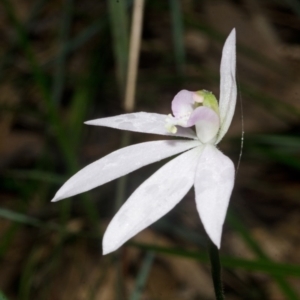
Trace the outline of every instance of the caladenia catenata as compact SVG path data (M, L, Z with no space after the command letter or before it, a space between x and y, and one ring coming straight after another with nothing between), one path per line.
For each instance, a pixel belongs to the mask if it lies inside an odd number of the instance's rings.
M167 163L137 188L112 219L105 232L103 239L103 254L107 254L119 248L128 240L160 218L168 212L185 196L193 185L195 189L196 204L199 215L208 236L212 242L210 246L210 255L214 274L219 273L214 279L215 288L219 289L220 283L218 279L220 269L218 265L218 252L221 242L222 229L234 183L235 171L232 161L216 148L218 144L227 132L232 120L236 104L237 91L235 78L236 58L236 46L235 29L233 29L227 39L223 48L220 70L220 90L219 103L211 92L205 90L193 91L182 90L174 98L171 105L172 114L167 115L142 112L125 114L112 117L97 119L85 123L89 125L103 126L132 131L180 137L185 139L153 141L130 146L120 149L85 167L68 180L58 191L52 201L57 201L87 191L156 161L184 152ZM217 297L222 300L222 295ZM221 295L219 290L217 294Z

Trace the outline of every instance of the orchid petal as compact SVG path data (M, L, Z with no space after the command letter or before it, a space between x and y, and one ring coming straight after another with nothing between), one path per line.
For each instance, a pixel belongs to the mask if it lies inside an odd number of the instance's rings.
M189 119L187 123L189 126L196 125L196 132L199 139L202 143L205 143L213 141L213 140L217 134L219 129L219 116L211 109L207 107L202 106L195 109Z
M215 245L220 248L222 229L228 206L234 183L234 165L230 159L219 151L215 146L207 144L204 148L197 167L195 179L195 189L197 210L198 210L201 220L208 235Z
M197 147L177 157L166 164L143 183L131 196L123 205L110 223L104 235L103 242L103 254L109 253L115 250L125 243L129 239L150 225L171 210L185 195L193 185L195 173L196 165L195 161L200 155L202 147Z
M235 75L236 69L236 34L235 29L233 29L227 39L223 48L222 55L220 70L220 93L219 104L221 124L220 131L217 139L217 143L221 140L228 130L231 123L233 117L236 104L237 91Z
M193 95L194 93L190 91L186 90L182 90L176 94L172 101L172 110L173 114L176 118L180 118L186 115L188 115L192 112L194 108L193 107L194 102Z
M142 112L137 113L133 113L120 115L117 116L98 119L85 122L84 124L110 127L118 129L139 132L149 133L163 135L167 135L183 137L194 139L197 139L196 135L194 131L188 128L178 128L177 133L171 133L166 130L165 125L167 115Z
M113 152L108 155L85 167L69 179L58 191L52 201L57 201L92 189L103 184L129 173L144 166L195 147L199 146L199 141L171 140L161 141L147 142L135 145L129 146Z

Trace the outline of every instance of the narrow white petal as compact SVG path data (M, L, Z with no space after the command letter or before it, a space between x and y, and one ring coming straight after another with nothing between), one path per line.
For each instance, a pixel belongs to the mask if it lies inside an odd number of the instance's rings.
M198 163L195 179L195 189L197 209L200 215L201 220L208 235L215 245L220 248L222 229L226 214L230 198L234 183L234 166L231 160L212 145L204 145L203 151Z
M141 112L134 113L119 115L117 116L98 119L85 122L84 124L101 126L110 127L118 129L139 132L156 134L163 135L167 135L183 137L195 139L197 138L195 132L189 128L184 128L178 127L177 133L171 133L167 131L165 127L166 123L167 115L151 113Z
M220 70L220 93L219 104L221 123L220 131L217 139L217 143L221 140L228 130L232 120L234 114L236 103L237 91L235 74L236 72L236 34L235 29L233 29L227 39L223 48Z
M130 146L117 150L87 166L73 176L59 189L52 201L56 201L87 191L131 172L144 166L198 146L200 143L197 141L175 140L169 140L167 141L160 141L148 142Z
M156 221L172 209L186 194L192 186L194 182L195 172L198 158L201 152L202 147L200 146L185 153L179 156L167 163L141 185L124 204L113 218L104 235L103 242L103 254L109 253L117 249L129 239Z

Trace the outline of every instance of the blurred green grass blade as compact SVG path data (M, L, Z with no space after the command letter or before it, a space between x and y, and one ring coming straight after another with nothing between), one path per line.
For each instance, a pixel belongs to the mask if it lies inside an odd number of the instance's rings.
M256 147L256 150L260 152L265 155L268 159L273 159L271 160L280 163L289 167L295 169L299 171L300 169L300 161L299 159L295 157L295 158L289 154L285 154L278 150L272 149L265 149L261 147Z
M267 110L271 110L272 111L277 115L284 119L288 119L293 116L299 118L300 116L300 109L284 101L280 100L268 95L263 92L254 89L244 84L240 84L239 86L240 88L240 92L243 94L256 101L256 103L260 105L265 107Z
M145 286L155 257L155 253L151 251L147 251L140 270L137 276L135 288L130 298L130 300L138 300L140 299Z
M204 235L200 235L198 231L194 231L190 228L187 228L183 226L181 226L179 222L175 223L167 220L162 219L152 225L153 228L163 233L165 233L169 236L171 232L171 234L177 237L185 239L187 241L191 242L195 245L199 246L200 247L206 247L207 245L207 239Z
M286 76L283 69L276 61L272 60L265 56L251 49L247 46L241 45L240 42L237 46L238 52L242 54L251 59L257 63L269 69L277 72L283 76ZM207 24L203 22L203 19L200 21L194 17L192 17L189 15L185 15L185 24L189 26L198 30L207 35L211 38L219 42L223 45L224 42L228 34L223 34Z
M8 299L0 289L0 300L8 300Z
M244 226L243 222L240 221L236 215L230 211L229 212L228 210L226 219L232 228L233 226L234 230L236 230L246 243L251 250L260 258L263 259L267 259L266 255L258 244L253 238L248 229Z
M69 42L64 44L64 48L63 50L66 56L70 55L71 54L87 43L87 42L93 38L103 30L108 24L108 18L104 16L101 19L88 26L79 33L74 38L70 38ZM43 67L48 67L57 62L59 59L61 52L59 52L56 54L43 65Z
M14 180L13 184L13 188L15 192L17 192L19 196L23 201L19 201L16 203L17 205L18 212L7 209L2 208L2 214L0 217L7 219L12 222L3 234L0 241L0 257L3 257L10 248L11 244L14 240L16 234L21 228L22 230L22 225L26 225L30 226L39 227L42 225L42 222L23 213L23 212L27 210L28 201L32 196L32 191L37 189L40 185L35 181L29 182L25 184L21 184L19 180ZM52 224L48 224L47 227L52 228ZM3 183L3 180L0 182ZM8 184L9 190L10 188Z
M300 277L300 266L278 263L271 262L266 260L248 260L237 258L221 256L221 261L224 267L242 269L250 271L254 271L263 272L271 275L278 276L293 276ZM167 254L181 257L185 258L194 259L201 262L209 262L207 254L202 252L198 252L188 251L180 249L174 249L165 247L161 247L153 245L133 243L128 244L132 245L141 249L145 249L151 251L155 251L159 253L163 253ZM43 225L38 219L34 218L21 214L1 209L0 211L0 215L11 220L22 223L28 225L41 227Z
M19 190L20 188L20 198L24 199L24 201L19 203L19 211L3 208L0 207L0 217L14 222L12 225L17 225L17 230L19 224L22 225L31 226L43 229L50 230L54 230L60 233L61 235L68 231L66 229L64 226L50 222L44 222L36 218L26 214L26 210L28 210L28 201L32 196L32 191L38 188L41 184L36 181L29 182L25 184L20 184L20 181L15 181L14 188L16 188L16 185L20 185ZM2 247L5 248L3 251L7 248L16 232L16 230L8 228L6 234L10 239L6 241L7 245L4 243L0 244L0 250L2 250Z
M264 156L268 159L287 166L298 171L300 170L300 161L298 157L298 154L300 146L300 139L298 136L286 135L255 135L249 139L248 147L249 153L258 153Z
M10 225L4 233L2 234L0 242L0 259L2 259L4 258L7 251L8 251L11 244L16 234L21 227L20 223L12 222Z
M37 219L26 215L21 213L15 212L11 210L2 208L0 208L0 217L16 222L21 223L25 225L30 225L35 227L39 227L42 226L42 223Z
M43 222L40 220L36 218L27 215L23 213L16 212L8 209L0 208L0 218L2 218L15 222L14 224L19 224L29 226L36 227L47 230L51 230L59 232L63 232L63 233L89 239L95 239L97 240L102 239L102 235L96 230L92 232L77 232L75 233L72 231L67 230L67 229L59 224L51 222ZM15 229L13 228L8 230L12 232L11 234L15 234ZM0 244L0 256L2 253L2 244ZM4 247L6 247L5 244Z
M74 150L71 145L69 136L66 133L62 125L62 122L59 116L51 96L46 78L39 65L29 42L27 34L22 25L16 17L14 9L9 0L1 0L4 5L5 11L9 17L16 31L19 41L20 45L26 56L30 65L37 85L42 93L47 109L48 116L50 123L53 128L59 145L70 173L74 173L78 169L76 156ZM92 202L88 201L83 201L83 205L86 210L89 217L93 218L94 224L96 221L97 210L90 206L94 206ZM68 213L67 212L67 207L70 200L68 199L64 201L63 206L64 214ZM63 217L64 220L67 216Z
M129 37L127 9L127 0L118 1L112 0L107 0L110 25L112 40L112 45L114 53L115 66L117 81L118 82L121 99L123 99L123 95L125 91L125 87L127 79L127 68L129 52ZM121 259L120 250L115 254L116 260L115 266L117 274L116 279L116 288L115 299L124 299L124 284L121 266ZM125 176L117 181L117 191L114 203L118 210L124 200L127 177ZM130 142L130 133L126 132L122 134L122 143Z
M36 266L36 259L37 255L36 255L39 250L39 248L35 247L33 247L33 249L29 255L29 256L23 266L20 278L19 287L19 295L18 299L21 300L28 300L33 298L31 297L30 296L31 290L34 277L33 274L34 274L34 270Z
M295 300L299 300L299 296L297 292L295 290L285 278L284 276L278 275L272 275L273 278L281 290L286 297L286 299Z
M63 176L60 176L54 173L46 172L47 171L33 170L22 170L12 169L14 170L9 170L4 173L4 176L13 178L15 179L40 181L45 182L57 184L62 184L67 179Z
M69 37L72 17L73 11L73 0L64 0L63 10L64 12L62 15L60 28L61 28L59 43L60 47L60 52L57 58L54 69L54 75L52 95L53 100L56 105L61 102L64 85L66 74L66 63L67 53L65 45L68 44Z
M86 119L87 112L92 101L97 97L98 93L101 89L105 83L105 72L107 65L108 50L102 50L101 57L99 53L103 48L106 49L105 44L106 43L105 39L101 39L97 46L95 48L90 55L88 73L81 78L76 86L69 110L69 115L68 122L69 130L77 133L71 136L72 142L75 148L80 145L79 144L82 136L82 132L85 126L84 123Z
M272 264L272 263L266 254L256 241L254 239L249 231L239 219L236 215L230 211L227 214L227 220L232 227L237 231L246 243L248 246L258 257L260 259L268 261ZM295 300L299 299L297 293L284 277L286 276L284 276L273 274L272 276L274 280L277 284L283 293L286 295L287 299Z
M181 1L179 0L169 0L170 6L171 18L172 24L173 42L175 54L175 58L177 71L180 76L184 76L185 66L185 51L184 34L183 21L181 5Z
M300 277L300 266L296 265L285 264L277 263L272 262L263 260L253 260L255 261L249 260L241 259L230 257L226 257L222 256L221 259L222 265L226 266L225 267L242 269L250 271L260 271L271 275L290 276Z
M60 53L57 60L55 65L53 82L52 93L52 101L55 107L61 103L64 87L66 72L66 59L67 57L64 45L68 43L69 36L73 10L73 0L64 0L63 12L61 20L60 45ZM67 199L58 205L60 205L60 220L61 224L66 225L71 215L71 208L72 204L70 200L71 199ZM62 231L60 234L60 237L62 241L64 240L66 233Z
M300 150L300 136L272 134L273 135L262 134L260 135L255 135L255 140L256 140L262 143L271 145L272 146L281 147L281 150L284 151L294 150L295 153L299 148Z
M9 46L5 54L1 57L0 62L0 77L5 76L4 69L4 68L9 66L10 64L14 64L14 51L16 44L16 40L13 40ZM28 29L30 28L32 24L35 20L40 12L42 7L46 1L50 1L48 0L36 0L34 4L33 4L26 22L25 21L24 27Z
M299 16L300 16L300 4L298 0L284 0L284 2L288 4L293 11ZM281 3L280 1L277 2Z
M71 142L74 148L78 149L82 137L82 133L84 126L83 122L84 122L87 112L88 105L89 101L88 96L89 98L89 91L86 87L80 86L75 90L75 92L72 101L69 114L70 114L70 116L68 122L69 130L74 133L71 137Z
M10 225L10 226L1 237L0 242L0 258L1 260L4 256L9 247L10 244L13 238L17 232L20 226L18 223L14 223Z
M70 39L68 43L64 45L64 50L66 55L68 55L77 50L91 39L95 37L95 35L96 35L102 31L108 23L108 19L104 16L100 18L102 19L100 20L95 22L91 25L82 30L77 36L71 39ZM54 60L58 60L58 56L54 59Z
M27 34L24 28L17 18L14 9L9 0L0 0L4 4L5 12L9 17L17 34L19 41L20 45L26 56L31 67L35 81L43 96L43 99L45 102L50 123L54 129L56 136L62 151L68 164L74 168L75 162L75 158L70 150L68 143L68 139L63 130L61 124L60 120L53 104L51 95L49 91L48 84L47 80L38 63L35 56L30 44Z
M112 34L112 42L115 59L117 73L117 77L121 90L121 94L125 89L126 75L128 55L129 43L128 19L127 6L126 0L119 1L113 0L107 0L109 17L110 22L110 26Z
M244 259L225 256L220 256L221 264L225 267L233 269L242 269L247 271L256 272L262 272L267 274L274 275L289 276L300 277L300 266L280 263L271 262L264 260L248 260ZM148 244L134 243L129 243L128 246L132 246L147 250L152 250L157 252L180 257L188 259L193 259L197 261L208 263L209 259L207 253L202 252L188 251L181 249L177 249L157 246Z

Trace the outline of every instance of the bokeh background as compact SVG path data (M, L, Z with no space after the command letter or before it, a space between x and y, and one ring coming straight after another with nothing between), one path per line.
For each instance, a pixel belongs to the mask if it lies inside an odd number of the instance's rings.
M108 300L147 299L151 300L214 299L205 235L196 209L192 190L179 205L159 221L133 239L114 254L102 256L102 234L118 207L141 183L158 169L165 161L145 167L118 181L114 181L82 195L56 203L49 203L54 194L67 178L86 165L125 145L165 138L157 136L135 133L129 134L113 129L83 125L86 120L124 113L124 96L133 0L0 0L0 218L0 299L93 299ZM135 110L170 114L170 103L175 94L182 89L196 90L207 89L219 95L219 66L224 40L234 26L237 31L237 63L238 101L233 124L219 147L237 164L242 153L228 215L224 227L221 252L226 299L261 299L265 300L300 299L300 83L300 3L296 0L277 1L273 0L148 0L145 4L136 94ZM242 121L244 121L244 143L241 153Z

